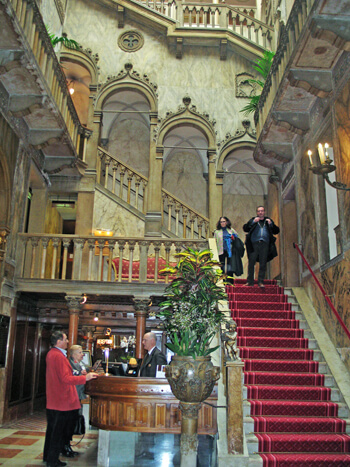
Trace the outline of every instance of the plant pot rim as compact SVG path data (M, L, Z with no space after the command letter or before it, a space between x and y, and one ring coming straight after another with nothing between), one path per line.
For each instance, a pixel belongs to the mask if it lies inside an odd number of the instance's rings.
M181 360L198 360L209 361L211 360L211 356L210 355L204 356L198 356L194 358L195 357L189 356L180 356L175 354L175 355L172 356L172 359Z

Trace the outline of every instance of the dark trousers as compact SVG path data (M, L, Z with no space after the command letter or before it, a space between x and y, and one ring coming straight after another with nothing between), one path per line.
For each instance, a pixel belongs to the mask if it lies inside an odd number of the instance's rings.
M221 264L221 268L224 273L232 277L233 275L231 266L230 262L231 260L228 256L228 255L227 251L224 251L224 253L220 255L219 256L219 260ZM228 283L232 283L233 285L233 278L228 278L227 281Z
M248 269L248 273L247 282L252 285L254 281L254 271L257 260L259 257L259 265L258 282L262 282L264 280L266 272L268 251L269 251L269 244L262 241L252 243L253 251L249 255Z
M44 448L43 459L50 464L55 465L64 446L70 442L70 437L75 425L78 416L79 410L61 411L46 409L47 417L47 425Z

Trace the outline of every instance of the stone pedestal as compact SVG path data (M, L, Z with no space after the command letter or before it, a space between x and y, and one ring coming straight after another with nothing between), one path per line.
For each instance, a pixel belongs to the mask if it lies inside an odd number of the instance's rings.
M228 452L231 454L243 454L243 390L242 373L244 365L243 361L228 361L226 364L226 374L227 382L226 386L227 390L227 440Z

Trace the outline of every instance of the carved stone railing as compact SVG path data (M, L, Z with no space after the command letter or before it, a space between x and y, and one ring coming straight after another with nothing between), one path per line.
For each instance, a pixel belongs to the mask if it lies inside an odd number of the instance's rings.
M146 198L148 179L144 176L100 147L99 146L98 151L97 182L138 210L145 214L146 212Z
M176 264L177 260L174 255L189 247L201 249L209 247L207 241L196 240L148 238L86 236L54 234L19 234L19 244L16 254L16 279L54 279L64 281L72 280L77 281L86 281L151 283L168 282L168 277L164 278L157 273L168 264Z
M147 191L148 179L144 176L100 147L99 146L98 151L97 182L132 206L145 214L147 203ZM209 219L201 214L173 195L166 190L162 188L162 211L163 227L178 237L194 239L203 239L208 237L209 231Z
M66 125L67 131L77 154L82 156L84 149L80 143L81 135L84 135L84 128L81 124L67 87L66 79L53 48L44 23L38 7L35 1L31 0L8 0L7 5L8 12L15 22L16 32L20 35L22 42L27 43L32 52L46 84Z
M268 48L272 35L273 29L265 23L254 18L255 9L250 7L248 13L244 13L243 8L236 8L229 5L213 3L194 3L162 0L160 1L154 1L148 0L144 1L140 0L140 3L160 13L177 21L179 27L184 28L215 29L219 28L224 29L228 29L264 48Z
M282 35L268 76L265 83L254 117L257 134L257 138L259 138L267 118L272 107L273 103L287 67L291 59L293 51L311 11L314 1L312 0L295 0L285 29Z

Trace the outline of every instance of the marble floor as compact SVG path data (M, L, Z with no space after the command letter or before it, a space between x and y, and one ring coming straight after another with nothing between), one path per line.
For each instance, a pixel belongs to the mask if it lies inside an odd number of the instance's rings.
M45 411L34 414L28 418L0 427L0 466L33 467L43 467L42 454L44 442L46 425ZM180 465L180 435L162 434L138 434L135 446L135 453L131 461L129 452L126 457L126 451L120 450L116 459L110 458L109 467L125 466L130 467L176 467ZM60 458L67 462L67 466L74 467L97 467L98 430L89 429L82 440L80 436L75 436L72 443L77 445L72 448L81 454L73 459ZM199 443L197 463L197 467L215 467L216 463L215 456L215 440L209 436L199 436Z

